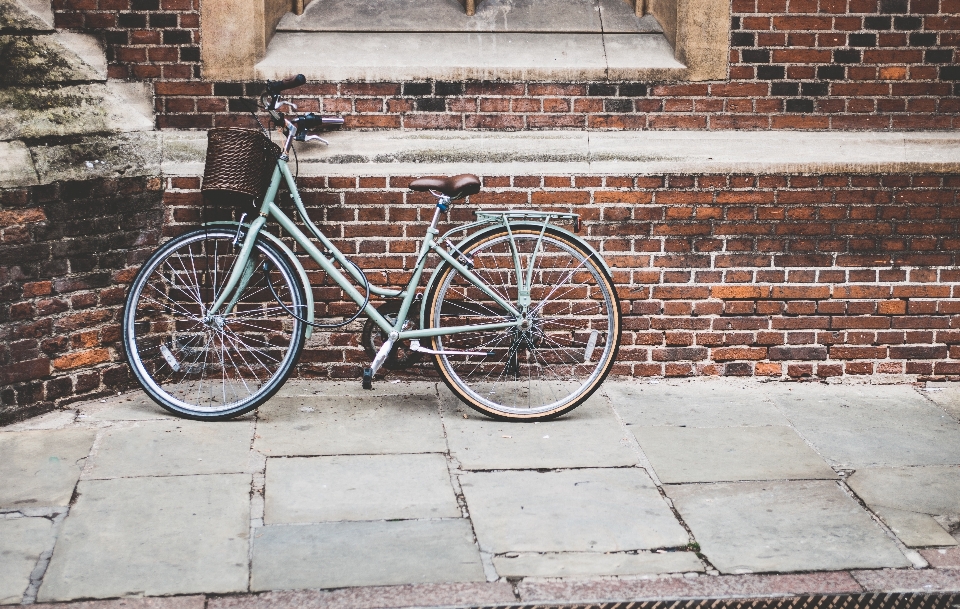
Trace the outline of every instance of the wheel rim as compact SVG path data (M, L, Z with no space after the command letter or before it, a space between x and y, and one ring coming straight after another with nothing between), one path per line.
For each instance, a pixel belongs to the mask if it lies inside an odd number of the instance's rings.
M296 341L300 331L299 322L290 317L277 302L266 283L268 277L276 293L288 308L302 307L302 299L287 264L273 250L258 243L250 258L256 262L250 281L233 310L225 315L212 315L208 309L223 289L240 249L233 247L233 234L210 231L198 233L173 244L148 263L133 286L125 315L126 343L131 365L145 389L167 407L185 413L211 416L246 409L273 391L296 356ZM263 262L269 262L269 272L264 269Z
M619 334L615 297L607 279L588 254L559 238L545 233L541 242L539 232L521 233L513 233L524 268L539 241L527 319L522 326L501 331L475 332L437 337L437 350L487 351L489 356L439 356L438 361L445 376L464 393L466 398L483 409L507 416L534 416L561 410L576 404L597 387L611 365ZM478 289L469 285L457 271L451 270L442 278L432 310L432 325L436 327L512 321L512 317ZM498 234L475 246L470 252L475 267L473 271L503 298L517 305L518 295L509 235Z

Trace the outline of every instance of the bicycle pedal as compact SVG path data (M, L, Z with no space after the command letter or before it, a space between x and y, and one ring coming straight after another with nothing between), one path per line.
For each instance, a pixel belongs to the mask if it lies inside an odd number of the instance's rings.
M373 372L371 368L364 368L362 378L362 388L366 390L371 390L372 388Z

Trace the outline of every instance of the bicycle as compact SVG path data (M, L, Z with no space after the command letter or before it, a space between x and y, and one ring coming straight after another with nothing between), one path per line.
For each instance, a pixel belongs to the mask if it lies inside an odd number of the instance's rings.
M570 223L579 231L579 215L560 211L478 210L474 221L441 235L437 224L453 203L481 191L481 180L473 175L414 179L409 188L436 196L436 208L418 251L409 282L399 290L372 285L360 267L348 259L309 218L288 163L294 141L324 140L314 133L342 123L340 118L296 114L297 108L280 94L306 82L302 75L283 81L268 81L259 102L285 140L281 148L262 131L242 129L246 148L220 145L217 153L209 152L203 190L243 193L258 212L252 221L213 222L164 243L144 264L130 287L123 315L123 341L129 363L139 384L158 405L182 417L204 420L224 420L249 412L270 398L289 377L313 328L341 326L366 314L365 346L375 357L362 376L363 387L369 389L380 368L402 368L421 356L431 356L440 377L453 393L472 408L496 419L543 420L563 415L585 401L600 385L614 365L622 331L619 302L609 267L592 247L558 223ZM315 319L314 291L303 265L288 245L263 227L272 219L358 308L348 320L325 325ZM285 184L293 204L312 241L276 203L281 183ZM440 258L422 293L418 291L429 254ZM249 186L218 186L218 170ZM209 136L212 151L215 137L240 136L211 129ZM470 234L454 243L451 235L462 231ZM370 298L386 299L386 304L375 307Z

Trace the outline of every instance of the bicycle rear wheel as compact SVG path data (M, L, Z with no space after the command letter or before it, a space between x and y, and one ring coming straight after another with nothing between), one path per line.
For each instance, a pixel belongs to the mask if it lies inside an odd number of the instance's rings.
M526 274L531 258L534 265L527 316L522 326L504 330L472 331L435 337L435 350L486 352L487 356L469 355L435 355L436 367L447 386L469 406L492 417L502 419L544 420L562 415L585 401L600 385L613 366L620 341L621 321L618 298L610 275L587 246L563 231L548 228L542 235L540 226L511 226L512 238ZM437 328L509 322L515 318L448 264L443 265L427 297L428 327ZM519 296L510 233L505 228L479 235L461 248L474 265L473 272L498 295L517 306Z
M236 232L223 229L203 229L183 235L163 245L143 266L130 288L123 317L124 343L131 368L143 389L162 407L183 417L205 420L228 419L250 411L268 399L279 389L292 371L304 343L306 325L287 314L270 289L289 310L305 312L305 295L285 255L265 240L257 239L249 263L250 279L233 308L225 314L211 315L209 309L221 292L237 260L239 249L232 244Z

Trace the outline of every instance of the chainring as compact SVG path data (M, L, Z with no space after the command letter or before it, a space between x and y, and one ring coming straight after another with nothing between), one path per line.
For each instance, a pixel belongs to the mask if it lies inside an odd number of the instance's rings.
M421 360L423 354L409 349L410 342L405 340L396 342L382 367L391 370L406 370ZM366 353L372 360L376 355L382 345L388 338L388 334L379 327L372 319L368 318L365 323L362 331L361 342ZM377 311L393 324L396 320L400 305L400 301L388 301L377 308ZM413 324L408 317L404 327L405 330L412 328Z

